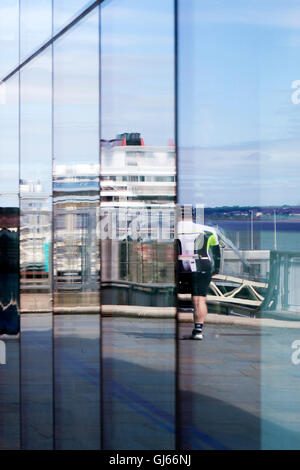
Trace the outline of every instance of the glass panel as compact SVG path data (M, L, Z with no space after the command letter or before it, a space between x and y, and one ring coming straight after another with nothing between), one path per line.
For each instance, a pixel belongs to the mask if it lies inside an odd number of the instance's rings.
M51 38L52 28L52 0L39 0L38 2L35 0L22 0L20 3L20 60L22 61L44 43Z
M99 246L96 225L99 209L99 36L98 9L95 10L54 44L54 151L53 184L54 245L53 258L54 318L55 400L55 449L97 449L100 445L100 397L99 342L100 338L99 297Z
M300 291L299 278L300 244L300 204L298 175L300 170L299 151L299 70L297 64L300 49L299 36L299 23L294 21L300 14L300 1L276 2L275 8L270 0L264 0L262 7L266 11L264 27L260 29L260 121L261 143L260 169L261 177L261 209L259 214L255 214L256 224L260 227L262 248L269 253L269 284L261 310L261 315L264 319L261 331L261 414L262 423L261 434L261 445L263 449L300 449L300 405L298 389L300 375L299 362ZM270 323L275 326L270 329Z
M72 0L70 3L70 0L53 0L54 27L54 34L68 24L88 7L95 2L93 0Z
M21 211L20 230L20 270L21 292L21 332L22 336L21 347L22 409L22 449L53 449L52 386L52 339L51 262L52 231L51 227L52 197L52 49L48 48L44 54L40 55L22 69L20 78L21 88L20 125L21 134L20 157L20 207Z
M0 28L0 40L1 44L0 53L0 80L13 69L13 67L17 66L19 61L19 0L2 0L1 3Z
M178 261L179 349L179 440L182 449L256 449L260 447L260 325L254 318L261 303L266 282L262 274L266 274L269 254L262 250L256 216L260 211L261 182L260 109L260 48L263 43L262 26L265 16L264 2L251 1L251 7L235 0L207 2L207 1L179 1L179 121L178 178L180 204L185 207L184 216L178 220L180 248ZM203 245L195 243L198 237L203 238ZM203 342L191 339L204 335ZM253 15L249 20L249 10ZM206 316L206 298L208 309Z
M1 189L0 200L0 449L20 449L20 424L19 345L19 209L18 190L19 170L18 165L19 157L18 138L19 140L18 103L19 90L18 89L19 79L18 74L4 85L1 85L2 101L0 105L0 185Z
M175 445L175 328L174 287L174 222L175 200L174 93L174 21L173 2L142 2L127 0L104 3L101 9L101 246L101 278L103 397L103 449L172 449Z

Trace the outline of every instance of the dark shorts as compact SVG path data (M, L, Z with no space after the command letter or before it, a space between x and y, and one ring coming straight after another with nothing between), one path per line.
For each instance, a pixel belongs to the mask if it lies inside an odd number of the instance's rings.
M208 292L209 286L211 279L211 275L212 274L208 273L203 274L198 272L195 272L191 273L192 278L191 289L192 296L206 296Z
M211 270L211 264L208 260L206 263L203 259L202 262L201 271L193 272L191 274L192 281L191 284L191 290L192 296L206 296L208 292L211 279L212 275Z

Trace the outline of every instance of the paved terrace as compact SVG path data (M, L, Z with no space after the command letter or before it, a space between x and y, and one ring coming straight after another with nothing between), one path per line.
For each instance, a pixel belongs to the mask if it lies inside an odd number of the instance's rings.
M22 315L22 328L21 343L16 339L4 339L7 346L7 365L0 365L0 449L19 449L21 435L23 448L51 449L53 445L53 428L55 435L55 448L60 449L97 449L100 445L100 423L102 420L103 444L105 449L173 449L175 444L175 322L172 318L123 317L111 315L102 320L102 416L100 402L99 315L55 315L54 320L55 337L54 382L52 372L52 319L50 314ZM242 319L209 315L204 340L199 342L182 339L190 333L192 325L189 316L185 315L179 327L178 354L178 370L179 390L177 398L177 425L182 449L244 449L273 448L300 448L300 401L299 390L300 366L292 363L293 341L300 339L300 329L260 323L255 319ZM22 386L19 386L19 361L20 349ZM53 396L55 413L53 426ZM20 397L22 405L22 414L20 417Z

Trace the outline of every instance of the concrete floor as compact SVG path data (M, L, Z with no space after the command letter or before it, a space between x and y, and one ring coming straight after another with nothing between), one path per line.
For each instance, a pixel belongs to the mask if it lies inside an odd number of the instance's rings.
M291 363L291 345L297 336L297 331L278 328L255 328L247 326L206 324L204 341L200 342L182 339L191 332L191 323L181 323L179 330L179 342L175 342L175 321L170 319L125 318L115 317L103 319L101 340L103 353L100 362L100 320L98 315L56 315L53 322L51 315L43 314L23 315L21 340L6 340L8 364L0 366L0 449L91 449L175 449L176 431L180 449L247 449L272 448L300 448L300 420L299 375L300 367ZM178 350L178 385L176 409L176 346ZM52 344L52 324L55 332Z

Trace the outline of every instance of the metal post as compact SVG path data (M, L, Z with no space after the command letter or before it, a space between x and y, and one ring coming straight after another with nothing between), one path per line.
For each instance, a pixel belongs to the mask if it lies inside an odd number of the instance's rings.
M253 210L250 211L251 215L251 250L255 249L254 248L253 232Z
M274 208L274 250L277 250L277 224L276 215L276 211Z

